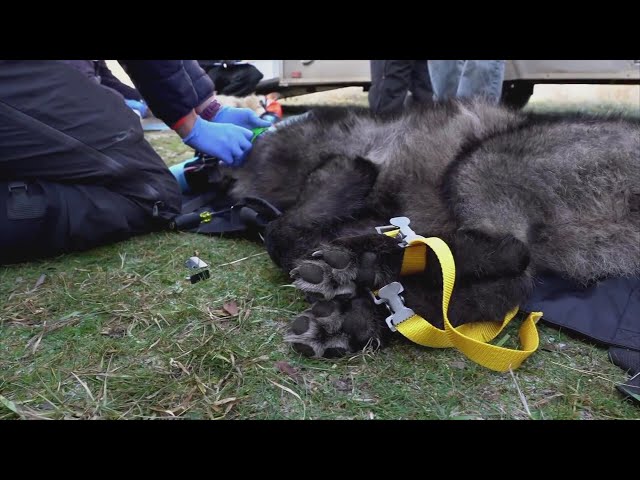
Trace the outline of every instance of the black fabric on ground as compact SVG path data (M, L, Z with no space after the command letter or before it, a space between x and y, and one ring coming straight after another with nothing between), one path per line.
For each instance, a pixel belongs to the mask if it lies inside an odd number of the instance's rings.
M543 322L576 332L604 345L640 350L640 277L626 278L613 278L601 281L588 287L583 287L551 274L538 277L531 297L523 307L528 311L544 311Z

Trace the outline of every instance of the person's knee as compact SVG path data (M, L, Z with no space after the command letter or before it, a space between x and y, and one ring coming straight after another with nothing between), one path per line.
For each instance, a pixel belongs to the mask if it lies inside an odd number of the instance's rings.
M68 185L36 181L32 182L0 182L0 264L5 264L31 260L76 251L81 251L126 239L132 236L158 230L165 224L154 217L151 210L103 186L91 185ZM9 189L10 184L15 188Z

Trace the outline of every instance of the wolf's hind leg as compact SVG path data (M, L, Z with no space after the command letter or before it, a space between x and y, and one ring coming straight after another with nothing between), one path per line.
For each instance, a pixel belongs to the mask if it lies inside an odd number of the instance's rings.
M385 314L384 309L377 307L369 297L364 295L347 301L318 301L310 308L306 310L293 320L285 339L297 352L307 356L331 358L339 357L361 350L368 345L376 347L383 346L389 335L384 322Z

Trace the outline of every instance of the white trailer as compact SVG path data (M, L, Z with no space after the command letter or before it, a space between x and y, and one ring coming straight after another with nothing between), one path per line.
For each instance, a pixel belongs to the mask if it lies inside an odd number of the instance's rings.
M573 83L640 84L640 60L508 60L505 67L505 83L503 87L503 102L520 107L526 104L533 92L534 84L551 83L562 84ZM258 93L279 92L286 97L351 86L361 86L367 91L371 82L369 60L248 60L263 73L264 77L258 86Z

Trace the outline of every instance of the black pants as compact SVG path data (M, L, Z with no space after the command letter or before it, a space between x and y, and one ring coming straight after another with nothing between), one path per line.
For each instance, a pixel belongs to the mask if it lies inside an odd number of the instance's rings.
M77 250L82 250L156 229L180 211L181 197L177 183L162 160L145 140L139 119L123 102L122 98L88 79L79 72L58 61L0 61L0 264L15 262Z
M432 101L433 92L429 76L427 60L371 60L371 87L369 93L369 105L372 112L376 114L396 113L402 110L408 92L411 92L413 100L419 102Z

